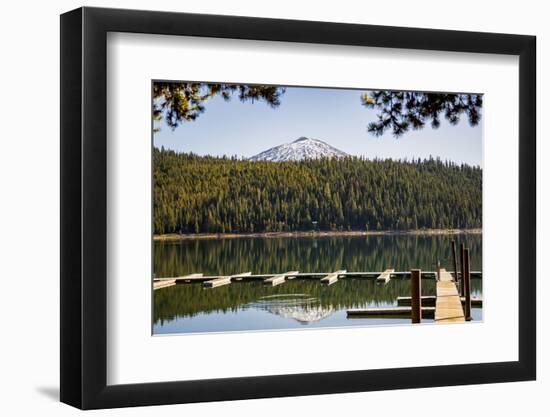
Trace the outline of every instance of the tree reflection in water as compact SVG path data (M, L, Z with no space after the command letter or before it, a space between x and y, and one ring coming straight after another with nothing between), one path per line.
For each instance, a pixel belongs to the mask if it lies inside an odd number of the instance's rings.
M209 275L226 275L249 271L255 274L278 273L291 270L306 272L325 272L343 269L350 271L382 271L387 268L406 271L415 268L434 271L438 259L450 271L450 236L370 236L364 237L297 238L248 238L155 243L154 265L156 277L175 276L199 272ZM178 320L201 320L206 316L223 315L226 320L240 320L245 312L262 312L304 325L321 323L346 309L396 305L397 296L410 296L410 281L406 278L394 278L386 285L378 285L373 278L344 278L330 286L321 285L318 279L304 279L296 278L276 287L264 286L261 281L241 281L213 289L204 289L200 283L178 285L154 291L153 319L156 328ZM462 235L451 237L470 248L472 270L481 270L481 235ZM433 279L423 279L422 284L422 295L435 295L435 283ZM482 293L482 279L472 279L472 294L479 297Z
M393 235L383 236L272 238L199 239L174 242L157 241L154 245L154 272L157 277L169 277L201 272L207 275L228 275L248 271L258 274L281 273L290 270L298 270L302 272L326 272L344 269L351 271L382 271L389 267L398 270L408 270L412 268L418 268L434 271L438 260L450 270L451 261L450 242L454 239L458 244L463 243L470 249L471 263L472 270L481 270L482 244L481 235Z

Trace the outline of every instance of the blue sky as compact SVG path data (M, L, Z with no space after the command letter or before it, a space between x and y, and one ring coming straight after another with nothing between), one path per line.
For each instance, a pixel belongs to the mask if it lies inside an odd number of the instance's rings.
M401 159L434 156L445 160L482 166L482 123L475 127L471 127L464 116L457 126L451 126L443 117L440 128L434 130L428 125L422 130L408 132L396 139L389 131L379 138L367 132L367 124L376 119L376 110L368 109L361 105L360 97L364 90L358 90L287 87L278 107L272 108L263 102L240 102L235 95L228 103L218 96L205 103L205 111L194 121L184 122L174 130L162 123L157 125L161 130L154 134L154 146L204 155L235 155L239 157L249 157L277 145L291 142L302 136L319 139L347 153L358 156Z

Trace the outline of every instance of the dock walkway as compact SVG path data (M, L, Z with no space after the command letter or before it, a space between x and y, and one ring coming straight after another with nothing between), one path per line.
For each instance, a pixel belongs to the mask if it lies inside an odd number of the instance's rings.
M464 312L456 284L451 274L444 269L441 269L439 275L439 279L436 284L435 322L439 323L456 322L465 322L465 317Z

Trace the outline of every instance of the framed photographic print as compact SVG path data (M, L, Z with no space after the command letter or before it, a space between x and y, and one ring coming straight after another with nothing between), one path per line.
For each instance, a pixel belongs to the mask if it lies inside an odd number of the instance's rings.
M536 378L535 256L536 235L535 154L535 37L527 36L241 17L91 8L81 8L61 15L61 401L85 409L531 380Z

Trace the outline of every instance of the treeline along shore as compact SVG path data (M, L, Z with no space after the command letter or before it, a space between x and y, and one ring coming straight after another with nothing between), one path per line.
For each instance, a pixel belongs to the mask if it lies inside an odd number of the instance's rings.
M227 239L253 237L271 238L290 237L312 237L316 238L321 237L343 237L366 236L397 236L410 235L415 236L454 235L478 235L482 234L482 229L417 229L415 230L400 230L360 231L356 230L350 231L317 231L313 230L309 231L283 232L245 233L178 233L156 234L153 237L155 241L169 241L182 240L205 239Z
M265 235L312 233L426 233L426 229L434 229L434 233L447 233L460 230L480 230L482 225L482 168L432 159L406 161L386 160L372 160L355 157L279 162L243 160L236 158L201 156L155 148L153 154L154 232L156 238L192 235L202 236Z

